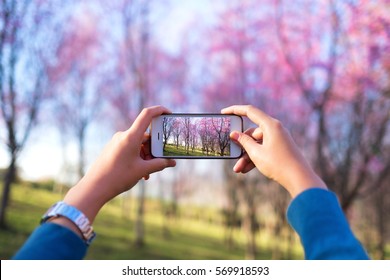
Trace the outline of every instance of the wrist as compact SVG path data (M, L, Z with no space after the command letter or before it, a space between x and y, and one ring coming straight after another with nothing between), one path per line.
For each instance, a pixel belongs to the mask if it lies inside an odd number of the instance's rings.
M60 216L59 216L51 218L46 222L50 223L54 223L62 226L67 228L71 230L81 238L83 238L82 234L78 227L72 222L68 219L64 217Z
M289 192L292 198L294 198L304 191L314 188L319 188L327 190L327 186L326 185L320 177L313 172L315 171L309 171L305 169L303 172L296 172L294 177L291 178L295 178L289 181L286 185L286 188Z
M88 218L80 210L73 206L68 204L63 201L59 201L50 207L44 215L42 216L41 223L52 222L62 225L68 228L77 234L84 239L87 246L92 242L96 235L90 222Z
M100 209L102 208L106 201L102 195L97 187L96 190L97 185L87 184L82 180L71 188L65 196L63 200L66 203L75 207L81 211L89 220L92 224Z

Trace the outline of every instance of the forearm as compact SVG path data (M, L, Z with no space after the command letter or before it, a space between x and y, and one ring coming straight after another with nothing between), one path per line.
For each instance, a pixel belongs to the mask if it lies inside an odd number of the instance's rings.
M108 197L103 197L102 192L94 191L93 192L93 188L98 186L98 183L92 184L87 182L86 182L85 178L68 191L63 200L66 204L76 208L78 210L89 220L91 226L96 216L100 210L109 199ZM62 226L67 228L77 234L80 238L84 239L81 229L75 224L75 221L72 221L66 217L59 215L60 216L53 217L48 220L47 223L54 223Z
M286 179L282 182L280 182L290 194L293 199L303 192L313 188L314 185L316 188L326 190L328 189L326 185L320 177L313 171L311 167L302 156L302 160L299 162L292 162L288 165L290 169L282 171L286 173Z
M291 225L299 235L305 251L305 255L306 259L368 259L369 257L360 243L354 235L338 203L336 196L331 192L321 189L316 188L305 191L296 197L291 203L286 214Z
M14 256L13 259L26 260L47 260L52 259L56 260L77 259L83 259L87 251L87 245L80 237L74 234L74 232L65 227L52 223L45 223L37 228Z
M84 178L75 185L75 186L68 191L63 200L66 203L75 207L80 211L87 217L91 224L93 223L97 215L106 202L110 200L114 195L110 198L107 191L101 191L101 189L108 189L110 188L109 184L105 184L101 181L96 180L96 181L91 180L88 178Z

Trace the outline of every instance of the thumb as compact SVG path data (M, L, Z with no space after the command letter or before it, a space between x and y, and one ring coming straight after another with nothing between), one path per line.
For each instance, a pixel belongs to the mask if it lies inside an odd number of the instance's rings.
M259 146L258 144L253 138L248 135L247 134L235 131L233 131L230 135L231 138L240 144L250 157L251 157L251 155L256 148L257 150Z

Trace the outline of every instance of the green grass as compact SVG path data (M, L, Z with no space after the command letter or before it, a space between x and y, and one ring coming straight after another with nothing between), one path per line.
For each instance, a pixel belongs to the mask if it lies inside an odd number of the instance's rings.
M167 206L154 199L148 199L146 203L145 226L145 245L142 249L134 247L134 225L136 201L131 198L123 196L115 199L104 207L95 221L94 226L98 235L93 244L89 249L86 259L216 259L245 259L245 246L246 238L244 232L240 229L234 229L234 245L229 249L224 241L225 230L222 224L222 217L219 210L211 207L199 207L188 205L179 208L179 215L175 218L166 218L162 213L162 208ZM54 193L46 189L34 188L27 185L15 185L12 189L10 205L7 217L9 228L5 230L0 230L0 259L9 259L25 241L38 224L41 216L51 204L61 199L64 195ZM296 234L291 242L278 239L271 235L267 225L263 225L256 237L258 259L303 259L303 253ZM386 259L390 259L390 244L387 245Z
M21 245L39 223L41 216L52 203L61 199L61 195L42 190L38 190L28 187L16 185L12 189L12 197L16 198L10 201L9 210L6 217L7 218L8 230L0 230L0 259L9 258Z
M86 259L245 259L245 236L241 229L236 229L234 235L234 246L229 249L224 242L225 231L221 223L221 218L218 209L189 206L179 208L180 214L178 218L167 219L161 213L161 202L149 198L146 203L145 226L145 246L139 249L134 247L134 222L136 201L127 197L128 210L124 210L123 202L125 198L117 198L104 207L95 221L94 227L98 235L88 252ZM27 186L15 185L12 190L12 199L7 217L9 229L0 231L0 259L9 259L23 243L39 222L40 217L52 203L61 199L62 195L53 193L47 190L33 189ZM261 259L282 258L303 258L302 250L296 239L289 256L286 252L287 243L275 239L263 230L257 237L257 258ZM276 256L274 252L281 253Z
M201 156L205 157L209 156L210 157L221 156L217 153L208 153L210 154L203 153L201 149L196 149L192 150L190 147L188 154L185 148L185 146L179 145L177 148L176 145L171 144L167 144L163 152L164 156ZM229 156L229 152L225 152L227 153L224 153L224 156Z

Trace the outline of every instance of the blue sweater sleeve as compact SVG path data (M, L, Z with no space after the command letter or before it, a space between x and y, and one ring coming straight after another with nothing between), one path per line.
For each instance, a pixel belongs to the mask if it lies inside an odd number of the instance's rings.
M291 203L287 211L287 216L288 220L291 225L299 235L305 252L305 259L369 259L367 254L360 243L355 237L342 211L335 194L326 190L316 188L305 191L298 195Z
M61 260L80 259L84 258L87 250L87 246L83 240L79 236L69 229L57 224L49 222L41 225L33 232L24 244L14 256L13 259L28 260Z

